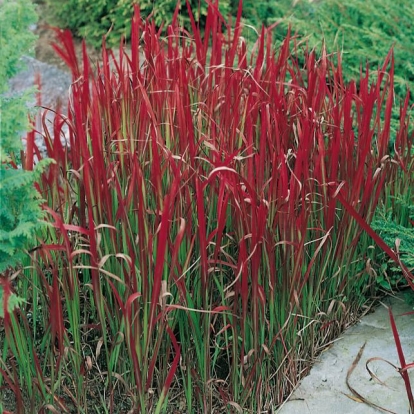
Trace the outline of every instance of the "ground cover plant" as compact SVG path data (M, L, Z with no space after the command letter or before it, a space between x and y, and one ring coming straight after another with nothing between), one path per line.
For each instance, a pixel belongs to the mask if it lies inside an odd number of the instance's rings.
M277 33L282 38L289 27L302 38L306 38L311 46L320 48L324 41L333 49L341 51L344 75L346 79L359 77L360 68L367 62L375 66L380 64L390 47L394 47L395 57L395 89L398 96L404 100L407 84L412 90L414 79L413 52L409 45L413 42L412 21L406 16L411 16L414 12L414 3L401 0L394 1L388 0L351 0L344 2L337 0L325 0L318 2L310 2L306 0L299 0L292 3L290 0L272 2L272 18L269 23L279 22Z
M170 23L174 14L177 4L177 0L165 0L159 1L143 0L96 0L92 2L85 0L45 0L46 8L50 20L60 27L71 30L77 36L87 39L88 43L100 49L102 34L107 33L107 45L118 46L121 35L130 39L131 25L131 17L134 3L139 5L143 17L152 17L158 28ZM202 29L204 26L209 2L197 0L188 0ZM185 1L181 1L178 17L181 25L191 28L191 24ZM224 16L238 9L233 3L239 3L232 0L221 0L219 7Z
M143 21L136 7L132 25L131 56L121 49L118 58L103 47L101 64L93 68L85 51L82 61L77 61L70 32L57 31L59 42L56 49L71 69L73 78L68 114L55 117L54 125L44 125L47 154L55 160L38 184L51 227L45 230L25 267L23 275L13 282L4 276L3 283L28 301L3 319L5 336L0 362L3 390L15 394L15 411L110 412L258 412L275 408L286 398L322 348L352 321L375 290L372 241L367 232L379 201L399 169L407 169L412 156L406 98L392 158L389 153L390 122L393 105L393 56L390 52L371 83L371 70L365 68L357 82L344 83L340 58L336 64L326 51L306 53L304 69L298 64L294 40L288 35L280 49L272 49L272 31L263 29L251 53L240 33L241 7L232 27L213 6L208 13L203 37L191 16L192 32L182 31L174 17L165 37L151 21ZM67 146L61 146L62 125L68 125ZM33 153L42 158L35 145Z
M398 253L400 258L411 271L414 269L414 237L413 231L414 221L414 164L412 142L408 141L409 146L405 148L401 148L398 138L397 143L395 147L396 155L395 159L402 158L401 165L404 168L395 169L386 186L384 195L377 210L372 223L372 228L383 238L387 245L394 248ZM380 257L376 261L381 263L377 280L384 289L391 290L406 283L405 278L400 266L385 256L383 261ZM410 123L408 121L404 128L409 128Z

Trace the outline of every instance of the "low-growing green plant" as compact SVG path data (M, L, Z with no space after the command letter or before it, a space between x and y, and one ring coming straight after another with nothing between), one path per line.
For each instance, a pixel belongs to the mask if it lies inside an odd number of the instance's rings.
M398 250L402 262L404 262L407 267L412 270L414 269L414 234L412 226L408 227L401 226L394 221L390 212L386 217L384 214L378 213L372 224L372 228L379 233L386 243L391 247ZM405 279L398 264L388 260L381 265L381 273L378 279L379 284L385 289L390 290L402 284L405 284Z
M18 71L22 69L22 63L21 59L23 55L30 53L33 49L35 38L34 34L29 30L29 26L35 23L37 19L33 4L27 0L12 0L0 3L0 100L1 110L0 115L1 139L0 143L1 147L1 163L4 163L9 153L19 154L22 147L21 139L20 138L29 127L28 117L27 115L28 109L26 103L30 98L30 93L33 97L33 90L25 92L23 95L14 94L10 95L8 82Z
M119 44L121 36L128 36L130 28L130 18L133 8L134 0L98 0L94 1L84 0L46 0L47 10L50 21L60 27L70 29L76 36L86 38L89 44L99 48L102 42L102 36L108 33L107 40L108 44L112 45Z
M414 40L414 35L410 18L414 13L414 3L403 0L350 0L345 2L341 0L328 0L318 1L300 0L296 1L286 0L270 1L273 15L266 20L268 24L278 23L274 32L277 45L282 42L289 28L297 35L295 41L320 51L322 44L328 45L332 54L338 52L341 62L345 81L358 78L360 71L369 63L374 76L388 50L393 46L395 55L395 90L398 101L404 101L408 85L410 90L414 90L414 53L410 46ZM398 107L394 107L391 125L393 131L389 149L393 149L394 137L399 125L399 118ZM303 57L299 56L299 60L303 64Z
M328 0L311 2L307 0L299 0L292 3L290 0L283 0L274 5L276 12L272 22L279 20L283 15L279 28L286 30L288 25L292 25L292 31L306 37L311 47L320 48L324 41L332 51L340 50L343 67L343 74L347 80L359 77L361 64L364 68L367 61L373 69L379 67L388 50L393 46L395 57L395 86L398 96L404 100L407 85L414 91L414 53L410 46L413 42L414 38L410 16L414 15L414 3L403 0L351 0L344 2L340 0Z
M271 411L285 400L325 344L329 343L357 314L375 287L375 274L369 270L373 232L369 226L393 170L389 153L390 121L393 104L393 56L389 52L378 76L373 81L368 70L349 83L343 81L341 64L333 62L323 48L319 59L314 51L304 54L304 68L300 66L289 36L275 52L270 31L263 30L248 57L249 46L241 36L240 13L233 25L223 24L214 8L209 10L204 35L191 17L191 31L184 32L174 18L165 38L151 21L145 23L136 7L132 24L131 55L102 50L102 63L93 72L85 51L82 62L77 61L71 33L59 30L56 49L72 71L73 81L67 116L55 117L53 128L45 126L45 143L49 155L57 161L43 175L39 187L48 204L44 208L53 227L46 233L15 289L29 302L23 312L11 314L11 328L0 363L1 373L22 408L21 389L30 390L31 411L45 409L87 412L90 408L118 412L216 412ZM407 146L410 139L403 111L397 143ZM61 146L62 125L69 125L67 146ZM383 241L378 242L395 261L399 259Z
M397 136L395 146L396 158L390 178L386 186L386 190L372 222L372 228L383 238L387 245L397 251L402 262L412 271L414 267L414 157L412 145L412 139L408 142L408 146L400 144L399 136ZM405 278L399 266L391 261L385 259L380 266L378 282L383 288L390 290L400 286L406 282ZM407 124L403 127L408 130L410 123L410 118L407 118Z
M133 4L139 4L143 19L149 16L157 27L170 24L172 20L177 7L177 0L143 0L139 1L135 0L46 0L51 18L59 27L69 29L78 37L86 38L89 44L99 48L102 42L102 36L107 33L106 43L111 46L119 46L121 35L130 40L131 21L130 17L133 9ZM207 16L208 2L204 0L189 0L190 6L203 27ZM178 12L178 18L182 27L190 28L190 20L186 5L186 1L182 0ZM219 6L221 12L225 17L231 10L231 0L221 0Z

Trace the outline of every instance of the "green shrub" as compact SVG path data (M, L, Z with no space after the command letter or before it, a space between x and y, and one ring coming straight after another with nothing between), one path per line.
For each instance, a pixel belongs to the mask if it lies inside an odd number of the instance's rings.
M33 46L35 38L34 34L28 30L29 25L35 23L37 19L33 4L28 0L11 0L4 3L0 1L0 71L1 137L1 162L5 161L3 150L7 148L8 151L18 152L21 148L21 141L17 139L19 134L28 129L27 112L27 108L25 104L29 97L29 91L19 96L11 96L8 92L8 80L20 70L22 65L20 59L23 54L28 53Z
M414 42L413 20L409 17L414 15L414 3L403 0L349 0L345 2L341 0L324 0L320 1L298 0L275 0L255 2L251 0L245 0L244 5L244 22L258 27L263 23L267 25L278 23L274 30L275 40L278 44L284 39L289 27L297 36L298 40L319 52L324 41L330 52L340 51L341 56L344 80L358 79L361 67L364 68L368 62L373 71L381 65L390 48L394 46L395 68L395 74L394 78L396 95L396 101L404 100L407 89L414 90L414 50L411 46ZM396 106L393 114L392 129L394 133L398 127L399 114ZM395 141L391 138L391 145Z
M387 244L395 250L398 239L398 251L401 261L412 271L414 268L414 234L412 221L414 218L414 171L412 167L406 174L400 173L397 179L401 187L394 197L388 190L386 193L385 202L380 205L376 212L372 225L373 229L378 232ZM377 282L382 288L389 290L400 286L407 283L401 270L393 261L389 260L382 263L379 276Z
M262 24L268 26L277 20L289 14L289 12L292 8L292 0L286 0L279 1L271 0L263 0L259 1L249 0L243 0L243 14L242 14L245 23L260 29ZM233 13L237 11L237 4L234 4Z
M290 24L294 32L307 37L310 46L320 50L324 38L331 52L336 49L341 51L344 75L347 80L359 77L361 64L364 68L367 60L372 68L378 67L381 63L391 47L394 46L395 60L395 81L397 94L401 97L405 96L407 83L414 90L414 50L411 46L414 42L414 33L412 20L410 16L414 16L414 3L403 0L349 0L345 2L341 0L325 0L311 3L307 0L298 0L293 8L291 0L271 1L275 14L273 19L269 19L269 23L279 20L283 16L278 30L279 34L284 33Z
M106 42L111 46L117 45L122 34L128 39L130 33L131 19L134 3L139 3L142 15L145 19L151 14L156 25L161 26L162 23L171 22L178 0L164 0L158 1L144 0L140 1L132 0L46 0L52 20L56 24L63 28L69 28L76 36L86 38L89 44L99 48L102 40L102 36L110 30ZM190 4L196 17L201 15L201 20L206 19L208 3L204 1L190 0ZM181 1L181 7L179 15L180 23L189 28L189 17L185 1ZM220 11L225 15L229 14L231 0L220 1Z
M125 0L96 0L92 1L88 0L46 0L51 22L62 28L70 29L77 37L85 37L89 43L96 47L100 46L103 35L108 32L113 24L111 33L108 37L109 42L115 43L115 38L119 38L122 34L126 34L133 8L133 1Z
M377 213L376 218L372 224L373 229L377 231L389 246L395 248L396 241L399 240L399 254L402 262L410 269L414 269L414 233L412 228L405 227L398 224L392 219L391 214L381 217L381 215ZM381 265L381 273L378 279L378 284L385 289L390 290L397 287L402 284L407 284L401 271L400 267L390 260L388 260Z

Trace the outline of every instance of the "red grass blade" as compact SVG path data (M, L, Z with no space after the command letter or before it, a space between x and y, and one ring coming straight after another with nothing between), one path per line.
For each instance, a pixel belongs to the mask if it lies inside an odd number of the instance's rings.
M404 354L398 332L393 314L391 308L388 308L390 321L391 326L395 342L400 363L402 369L400 373L404 381L411 412L414 412L414 398L411 386L411 384L408 372L405 370L407 367Z

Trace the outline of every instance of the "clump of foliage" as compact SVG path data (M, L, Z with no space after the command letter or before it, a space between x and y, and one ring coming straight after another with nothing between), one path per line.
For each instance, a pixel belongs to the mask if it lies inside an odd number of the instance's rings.
M386 191L373 220L372 225L373 229L379 233L386 243L398 253L400 259L408 269L414 270L414 152L412 146L412 142L406 147L402 147L398 145L398 135L396 149L398 163L404 168L399 168L399 165L394 165L394 169L386 186ZM381 264L378 276L378 282L380 286L388 290L404 285L406 281L401 271L400 267L391 261L386 260ZM406 128L411 124L407 121ZM414 137L414 131L410 133Z
M414 91L414 52L411 46L414 42L413 22L410 16L414 16L414 3L403 0L350 0L345 2L340 0L327 0L311 2L307 0L300 0L293 2L289 0L274 2L275 14L271 22L280 20L279 29L286 29L290 24L293 31L306 38L310 46L320 49L323 41L328 45L331 51L340 50L344 74L346 79L359 77L360 69L368 62L372 68L380 67L383 58L392 46L395 50L395 89L400 97L404 99L407 85Z
M34 34L29 30L29 26L37 21L37 17L32 2L28 0L11 0L0 3L0 93L1 115L1 162L3 163L6 159L6 154L12 152L18 154L22 146L20 137L29 127L26 102L30 99L30 94L33 95L33 91L28 91L22 95L11 95L8 91L8 80L18 72L22 67L21 56L30 52L33 47L35 38Z
M52 226L16 286L29 303L14 321L2 352L10 358L0 361L0 369L18 402L23 400L20 390L28 390L33 408L47 407L68 412L100 407L114 414L122 405L122 412L187 412L270 411L282 402L325 344L338 334L357 313L374 289L375 277L368 265L372 260L371 240L366 233L393 170L389 152L391 114L394 103L392 53L388 54L379 74L373 81L368 70L359 75L358 81L344 82L341 68L323 48L319 57L313 51L303 55L304 67L299 64L289 36L277 50L273 49L271 31L262 31L251 50L238 29L240 21L224 25L214 9L208 14L205 33L190 19L191 31L184 31L174 18L165 37L151 21L145 22L135 8L130 55L102 50L102 64L93 70L86 53L77 61L70 32L59 31L56 49L72 71L73 82L67 117L55 117L53 127L45 129L45 146L57 163L44 172L39 188L47 201L47 217ZM403 110L397 148L406 148L409 140ZM64 124L69 126L68 147L62 146L60 136Z
M130 39L130 20L134 3L139 4L143 18L150 16L157 27L170 24L177 6L177 0L164 0L160 1L146 0L96 0L92 1L86 0L46 0L52 19L59 27L69 29L77 36L86 38L89 44L99 48L104 34L108 33L107 44L111 46L119 45L121 36ZM204 0L189 0L189 4L202 26L207 15L208 3ZM190 21L186 1L182 0L179 9L178 19L183 27L190 28ZM226 16L230 11L231 0L221 0L219 6L221 12Z
M120 41L121 35L128 36L130 29L130 18L133 8L134 0L98 0L94 1L84 0L46 0L49 15L49 20L60 27L71 30L76 36L86 38L89 44L99 48L102 41L102 36L110 32L107 37L107 43L113 46Z
M397 100L404 101L407 88L414 91L414 52L411 46L414 42L414 32L410 16L414 15L414 3L403 0L350 0L345 2L341 0L326 0L320 1L298 0L272 0L268 2L268 7L262 7L249 0L245 2L245 9L250 10L245 15L245 22L258 25L262 23L271 24L278 23L274 31L276 43L280 45L290 28L296 35L296 41L302 44L304 49L309 47L319 51L323 44L327 45L332 53L339 52L345 80L357 79L361 70L368 64L372 68L374 76L388 50L393 47L395 55L395 89ZM395 106L391 123L394 135L398 129L399 121L398 108ZM259 18L258 10L267 11ZM392 150L394 140L393 136L389 145ZM299 55L299 60L303 64L303 57Z
M379 234L388 245L398 251L400 260L406 265L408 269L414 270L414 235L413 226L405 227L398 224L393 220L391 212L387 215L381 213L382 208L376 215L375 219L372 224L373 229ZM392 261L386 260L380 267L380 272L378 276L377 282L383 289L391 290L401 285L405 285L406 281L399 266Z
M280 17L284 15L281 11L279 2L272 0L256 0L258 1L250 0L243 0L243 7L242 12L243 20L245 24L251 25L257 29L255 30L260 30L262 25L268 26L274 21L275 17ZM233 16L237 10L237 4L233 4L232 12ZM292 6L287 4L286 4L286 10Z

